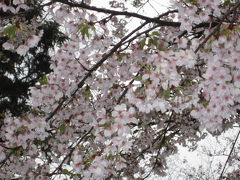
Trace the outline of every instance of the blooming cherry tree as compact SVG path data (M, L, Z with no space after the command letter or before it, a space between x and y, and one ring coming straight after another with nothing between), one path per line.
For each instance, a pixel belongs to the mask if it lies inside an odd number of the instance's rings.
M240 124L238 112L240 99L240 58L240 21L240 2L213 0L209 1L201 0L172 0L169 10L155 17L146 16L139 13L117 9L126 5L121 1L111 1L112 8L106 8L95 6L94 1L54 0L41 2L39 7L35 7L35 1L14 0L1 2L0 9L9 14L9 19L0 25L1 36L5 36L9 39L2 45L5 50L15 52L22 56L26 55L30 50L38 44L44 32L37 26L42 17L35 17L30 23L21 15L39 8L46 13L46 17L58 22L62 31L69 39L60 47L56 47L52 53L51 66L52 72L46 76L46 81L29 89L30 94L29 103L31 107L28 112L16 118L7 111L1 123L0 144L0 179L18 178L27 179L53 179L57 177L65 176L70 179L83 179L146 178L153 173L163 175L167 167L166 158L177 152L177 145L189 146L189 142L195 144L201 139L205 137L204 130L217 135L236 123ZM139 21L139 25L129 30L124 22L127 16ZM133 7L144 6L143 1L134 1Z

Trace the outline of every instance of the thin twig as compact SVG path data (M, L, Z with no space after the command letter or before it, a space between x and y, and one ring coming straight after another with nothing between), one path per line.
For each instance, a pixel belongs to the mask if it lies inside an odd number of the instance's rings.
M159 14L159 13L155 7L148 1L148 3L157 14Z
M233 143L231 150L225 163L220 175L219 180L221 180L222 177L224 173L226 166L228 162L235 147L235 146L240 134L240 129Z
M6 154L6 156L0 163L0 168L2 168L7 161L11 156L11 155L15 153L15 151L21 148L21 146L19 146L17 147L12 149L10 153L9 152L7 156Z
M151 170L150 171L143 179L145 179L149 177L153 171L157 164L157 160L160 153L160 151L162 147L162 145L165 140L166 135L168 131L167 131L171 122L173 115L173 110L170 116L168 121L169 121L165 129L164 128L164 132L162 136L161 135L160 146L158 150L157 154L155 158L155 162Z
M139 71L129 83L125 88L121 95L120 96L117 101L117 104L119 104L124 97L128 91L130 86L132 85L135 80L135 78L139 75L141 70L142 70L142 67Z
M73 146L75 142L71 143L73 144L71 145L67 148L71 149L69 153L65 156L57 168L51 173L48 175L50 176L54 174L59 170L62 168L64 162L69 158L70 158L75 149L85 138L93 129L93 126L90 130L77 140L77 142L75 146Z

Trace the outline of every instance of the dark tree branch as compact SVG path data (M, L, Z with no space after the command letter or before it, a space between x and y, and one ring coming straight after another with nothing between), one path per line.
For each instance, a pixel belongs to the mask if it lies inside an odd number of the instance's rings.
M135 33L142 28L147 24L149 23L147 22L145 22L132 31L118 42L109 52L104 55L103 55L102 59L97 62L88 72L78 84L77 88L71 93L71 97L70 101L73 98L78 91L78 90L84 86L86 79L88 79L92 74L95 71L111 56L117 51L117 49L121 47L124 41L125 41ZM54 109L46 119L46 121L49 121L57 112L62 106L67 99L67 98L65 95L60 101L58 106Z
M129 17L133 17L144 20L149 23L155 23L160 25L161 26L167 26L176 27L180 27L181 23L180 22L176 22L161 20L160 19L165 16L172 13L176 13L179 11L175 10L171 10L164 13L157 17L150 17L142 15L137 13L125 11L118 11L109 9L101 8L95 6L91 6L83 3L77 3L71 2L67 0L57 0L55 1L64 4L65 4L71 7L75 7L102 13L110 14L113 16L121 15ZM216 22L210 22L212 23L207 22L203 22L195 26L194 27L193 29L210 27L214 27L218 24L220 23ZM230 14L232 12L231 10Z
M65 156L59 165L53 172L48 175L51 176L57 172L57 171L61 170L62 167L65 161L69 158L71 158L72 154L76 148L86 137L86 136L90 134L93 129L93 126L90 130L77 140L77 142L75 146L74 145L75 142L71 143L73 144L69 146L68 149L71 149L69 153Z
M142 15L137 13L125 11L118 11L109 9L101 8L93 6L90 6L86 4L82 3L77 3L71 2L67 0L55 0L60 3L68 5L71 7L76 7L81 8L98 12L103 13L110 14L114 16L121 15L127 16L129 17L133 17L144 20L149 23L151 22L153 23L157 23L162 25L163 26L171 26L176 27L180 26L180 24L179 22L161 21L159 17L153 18L145 16ZM168 11L167 14L174 13L178 12L176 11L178 10L171 10L173 11Z
M141 73L139 72L143 69L140 69L139 71L129 83L125 88L121 95L120 96L117 101L117 104L120 104L121 101L124 97L128 91L129 90L129 86L131 86L135 80L135 78Z

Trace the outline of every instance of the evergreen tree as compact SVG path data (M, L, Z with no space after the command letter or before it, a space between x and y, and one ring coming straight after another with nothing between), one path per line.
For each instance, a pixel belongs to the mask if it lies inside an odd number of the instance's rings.
M39 30L43 30L43 35L37 46L31 49L25 56L21 56L15 52L8 51L3 49L2 44L6 42L9 38L5 35L5 36L0 37L0 115L8 109L14 115L20 115L24 111L28 109L27 101L28 95L28 88L35 85L39 81L45 77L43 76L51 71L49 67L50 55L50 51L54 46L63 44L62 43L68 38L58 30L59 26L58 23L51 21L46 20L39 26ZM42 12L32 11L25 15L27 20L30 21L37 16ZM4 19L11 15L0 10L0 18ZM34 17L33 13L38 13Z

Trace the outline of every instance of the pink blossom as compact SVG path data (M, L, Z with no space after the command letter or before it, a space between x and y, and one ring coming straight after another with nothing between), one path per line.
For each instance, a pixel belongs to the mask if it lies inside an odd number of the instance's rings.
M38 43L40 39L40 37L35 35L32 35L28 37L27 44L29 48L31 48L37 46Z
M28 53L29 47L25 45L20 45L16 50L17 53L22 56L26 55L27 51Z
M58 19L60 19L67 15L67 13L65 9L61 7L60 8L56 10L55 14Z
M14 45L8 42L4 42L6 43L2 44L2 47L6 50L14 50Z
M24 0L13 0L13 4L16 5L25 3L24 2Z

